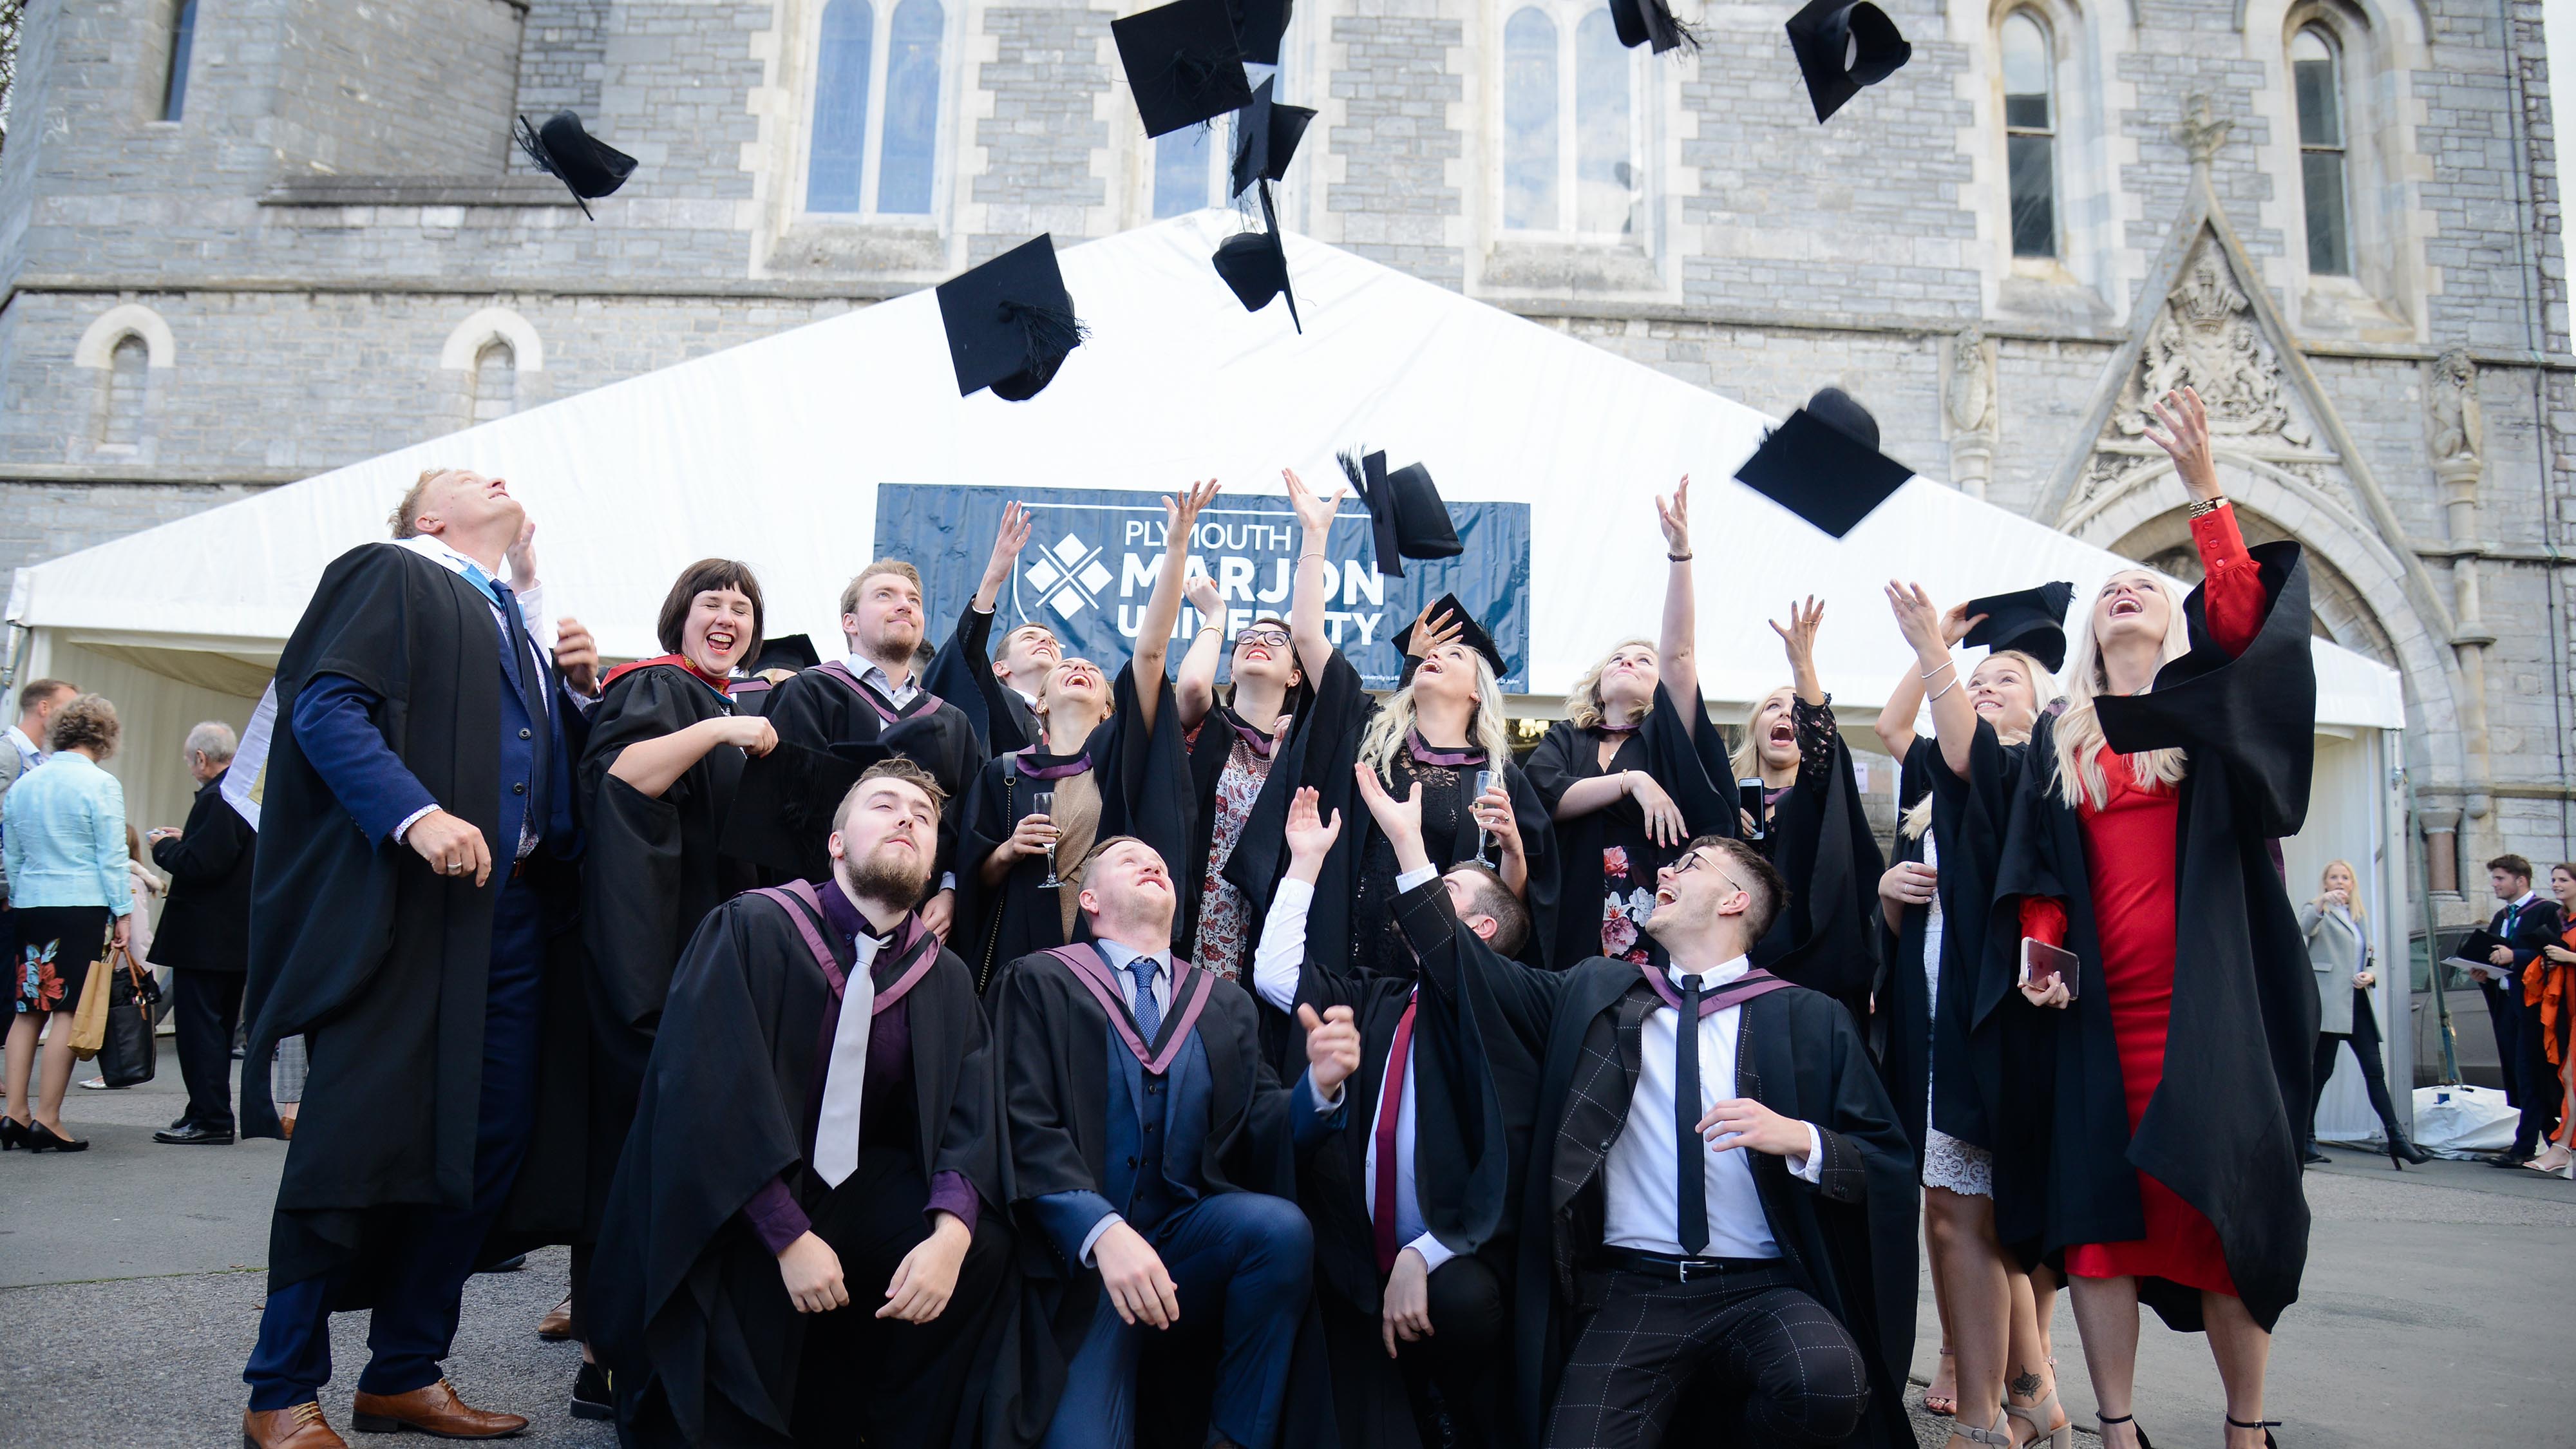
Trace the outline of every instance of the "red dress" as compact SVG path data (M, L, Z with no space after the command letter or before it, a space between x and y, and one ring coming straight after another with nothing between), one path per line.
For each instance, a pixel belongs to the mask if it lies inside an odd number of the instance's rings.
M2088 799L2078 806L2102 959L2102 976L2120 1061L2130 1128L2134 1134L2162 1078L2176 958L2178 794L2168 786L2139 787L2129 758L2103 746L2097 758L2109 785L2107 805L2097 810ZM2085 1277L2148 1276L2235 1296L2218 1236L2206 1217L2155 1177L2137 1173L2147 1234L2136 1241L2071 1245L2065 1258L2068 1273ZM2191 524L2207 575L2202 597L2210 633L2231 655L2243 652L2259 630L2267 606L2258 570L2246 550L2230 508L2221 507ZM2062 903L2025 901L2025 933L2055 942L2064 940Z

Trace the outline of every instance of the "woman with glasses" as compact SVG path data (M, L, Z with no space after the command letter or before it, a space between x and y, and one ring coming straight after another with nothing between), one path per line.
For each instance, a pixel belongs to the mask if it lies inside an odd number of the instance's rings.
M1216 681L1220 641L1226 637L1229 614L1215 581L1203 575L1188 582L1186 593L1201 622L1177 671L1176 702L1188 749L1192 791L1197 807L1185 871L1174 872L1183 884L1174 938L1188 959L1228 980L1237 979L1249 964L1261 927L1242 888L1225 878L1225 870L1268 779L1277 747L1312 698L1292 645L1288 621L1263 615L1231 634L1229 693L1220 700Z

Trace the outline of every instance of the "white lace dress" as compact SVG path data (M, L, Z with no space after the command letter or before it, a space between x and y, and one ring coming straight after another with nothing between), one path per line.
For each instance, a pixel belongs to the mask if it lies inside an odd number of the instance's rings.
M1992 1152L1945 1134L1931 1124L1931 1053L1927 1052L1925 1140L1921 1182L1965 1195L1992 1196ZM1940 962L1944 928L1943 910L1936 890L1927 908L1922 964L1927 978L1927 998L1932 1004L1930 1015L1937 1016L1940 984ZM1937 844L1928 829L1923 839L1925 864L1938 870Z

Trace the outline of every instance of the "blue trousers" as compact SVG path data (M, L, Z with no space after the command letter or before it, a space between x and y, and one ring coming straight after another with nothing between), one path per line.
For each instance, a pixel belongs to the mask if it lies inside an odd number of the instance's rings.
M505 878L496 903L484 1033L473 1199L469 1208L412 1210L413 1221L384 1236L388 1244L382 1294L373 1312L369 1335L370 1360L357 1385L365 1394L400 1395L436 1382L458 1326L462 1291L479 1247L505 1204L520 1168L533 1127L540 992L545 942L537 896L520 882ZM273 1292L266 1301L256 1346L244 1374L254 1411L274 1410L313 1400L331 1376L329 1315L340 1282L337 1274L308 1279Z
M1176 1286L1182 1314L1173 1332L1221 1334L1222 1348L1210 1427L1246 1449L1270 1449L1277 1437L1290 1360L1311 1287L1312 1229L1299 1207L1279 1197L1249 1193L1216 1194L1168 1217L1147 1234ZM1151 1326L1125 1324L1104 1291L1044 1441L1042 1449L1130 1449L1135 1440L1138 1362Z

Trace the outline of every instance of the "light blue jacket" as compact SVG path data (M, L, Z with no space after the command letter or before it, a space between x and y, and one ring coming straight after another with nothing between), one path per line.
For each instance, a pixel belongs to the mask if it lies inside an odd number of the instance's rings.
M63 750L20 778L0 800L0 860L4 860L13 908L104 906L120 918L132 909L121 782L82 754Z

